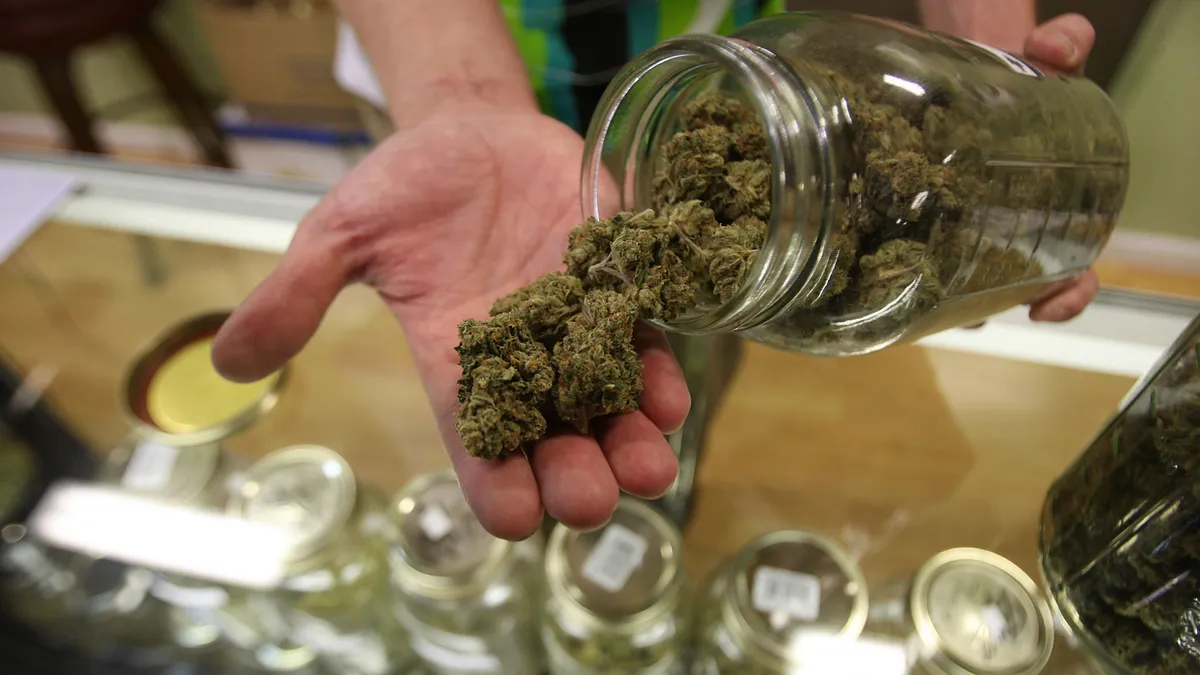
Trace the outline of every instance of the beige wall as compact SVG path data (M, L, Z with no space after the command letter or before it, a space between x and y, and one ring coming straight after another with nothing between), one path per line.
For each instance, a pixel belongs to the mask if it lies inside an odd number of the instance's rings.
M1119 227L1129 230L1143 230L1200 237L1200 114L1200 42L1200 0L1158 0L1147 19L1136 45L1113 84L1112 91L1126 124L1131 146L1131 186Z
M150 122L170 123L171 119L153 82L143 67L133 47L124 40L115 40L82 50L77 68L87 106L101 113L102 118ZM205 92L221 95L221 84L218 72L194 18L193 0L168 0L160 14L158 24L175 46ZM28 66L16 57L0 56L0 112L35 113L46 109L41 90L37 85Z

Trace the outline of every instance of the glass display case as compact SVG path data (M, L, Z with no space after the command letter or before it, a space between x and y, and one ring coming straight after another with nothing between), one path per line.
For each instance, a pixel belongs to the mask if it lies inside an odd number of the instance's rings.
M230 310L270 271L326 185L264 181L204 170L133 167L89 159L0 155L0 175L55 176L71 186L0 261L0 406L5 424L0 431L0 672L11 673L167 672L396 674L551 672L569 651L576 672L717 673L1086 673L1095 661L1055 611L1039 569L1038 531L1048 489L1123 405L1128 394L1200 313L1200 302L1105 288L1081 318L1061 324L1033 324L1019 307L977 329L952 329L867 357L825 358L797 355L750 343L737 346L735 362L714 358L725 346L678 349L693 388L693 419L671 440L684 468L668 499L648 504L626 497L618 517L591 533L566 532L553 523L520 546L493 540L474 523L451 479L435 419L398 324L370 288L348 287L281 380L257 392L221 393L221 383L186 379L173 398L145 370L149 353L160 374L187 350L155 351L185 327ZM196 400L209 391L203 421L170 411Z

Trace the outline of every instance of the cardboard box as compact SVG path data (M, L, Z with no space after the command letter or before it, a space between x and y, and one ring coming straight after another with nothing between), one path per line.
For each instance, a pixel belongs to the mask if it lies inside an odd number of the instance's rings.
M307 4L305 12L289 12L269 3L235 4L218 0L203 0L198 3L197 14L225 82L230 99L247 105L259 105L299 111L309 109L314 119L328 120L356 109L356 98L340 88L334 77L333 61L337 34L337 14L324 4Z

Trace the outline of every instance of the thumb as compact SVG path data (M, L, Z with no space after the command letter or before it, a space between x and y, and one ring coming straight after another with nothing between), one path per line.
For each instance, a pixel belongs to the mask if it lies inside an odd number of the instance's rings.
M262 379L282 367L301 350L316 331L329 307L352 276L352 252L348 250L345 237L337 237L332 226L335 221L326 198L302 222L279 264L232 313L215 337L212 352L213 365L221 375L233 381L247 382Z
M1040 25L1031 33L1024 46L1024 50L1026 57L1058 71L1075 74L1082 74L1087 59L1094 45L1095 39L1095 30L1090 21L1080 14L1063 14Z

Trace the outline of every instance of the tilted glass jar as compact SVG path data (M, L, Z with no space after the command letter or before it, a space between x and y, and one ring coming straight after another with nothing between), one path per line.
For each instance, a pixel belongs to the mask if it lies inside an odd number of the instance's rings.
M745 269L736 291L723 302L699 289L696 307L661 325L684 334L731 332L780 348L824 356L866 353L952 327L966 325L1034 299L1086 270L1106 244L1124 200L1128 169L1127 139L1114 106L1101 88L1084 78L1045 73L1008 53L898 23L846 14L797 12L756 20L729 36L689 35L668 40L634 58L610 85L588 130L582 181L585 214L597 218L662 206L663 192L655 193L669 140L680 131L698 134L716 115L685 119L684 109L706 92L720 92L750 104L763 128L769 162L728 144L706 156L734 186L733 162L768 162L771 207L764 242Z
M1033 580L1012 562L992 552L971 548L957 548L941 552L927 561L913 577L890 582L873 591L864 638L887 640L903 654L902 669L889 672L928 675L1038 675L1048 663L1054 646L1054 626L1049 608Z
M543 537L539 534L515 543L491 536L473 515L451 470L443 470L419 476L400 490L389 512L392 528L389 550L393 611L428 670L435 675L499 675L540 672L542 659L535 620L542 592L541 569Z
M387 538L386 500L372 489L358 484L348 463L334 451L319 446L292 446L269 454L250 466L227 506L229 515L289 527L296 535L286 574L279 587L267 593L240 589L216 612L222 635L235 646L240 661L271 670L291 670L312 664L348 675L384 675L412 659L406 642L388 610L384 546Z
M786 530L768 533L751 542L713 574L699 610L692 654L692 673L696 675L781 675L795 673L827 674L857 672L846 667L854 660L857 640L865 624L868 610L867 586L861 571L841 546L823 536L803 531Z
M1102 667L1100 672L1169 675L1200 672L1200 451L1200 316L1193 321L1129 395L1118 412L1050 488L1044 505L1040 534L1041 567L1054 605L1070 632Z
M585 532L556 525L548 542L545 563L547 597L541 631L551 675L663 675L683 673L689 606L685 595L687 580L682 561L682 540L680 532L668 518L647 503L623 496L608 524L597 530Z

